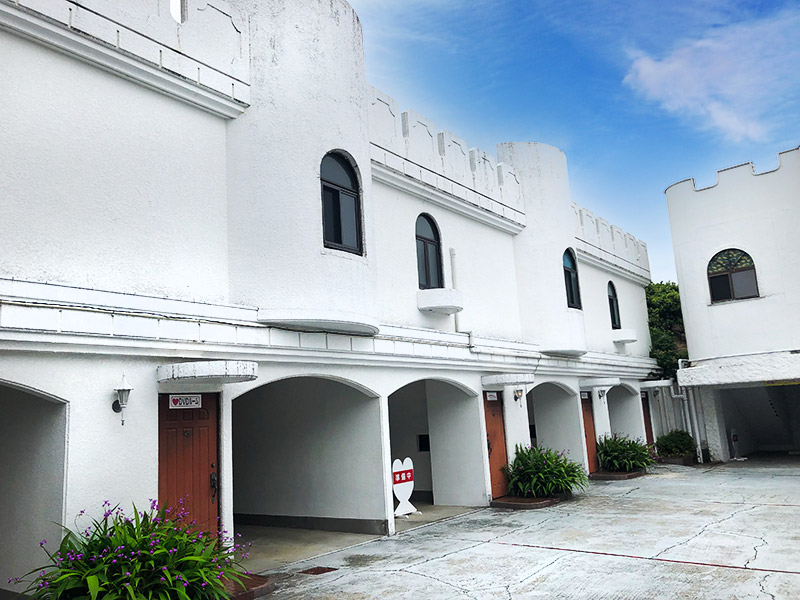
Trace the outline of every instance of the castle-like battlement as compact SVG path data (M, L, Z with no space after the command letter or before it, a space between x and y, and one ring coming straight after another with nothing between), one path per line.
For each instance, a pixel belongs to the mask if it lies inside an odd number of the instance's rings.
M105 0L0 0L0 14L4 27L100 66L106 69L227 116L234 116L250 103L250 46L247 20L239 18L224 0L186 0L183 22L178 22L170 15L170 0L141 0L137 2L109 2ZM207 97L210 93L228 100L231 106L223 107Z
M665 194L673 194L691 191L698 192L722 186L729 186L734 189L740 185L749 183L751 177L770 175L778 172L793 171L800 171L800 147L778 152L778 166L774 169L760 172L756 172L753 162L748 162L718 170L716 174L716 183L712 185L698 188L693 177L676 182L665 189Z
M608 262L642 277L649 279L650 275L648 252L646 244L631 234L626 232L602 218L596 216L589 210L579 207L573 201L572 206L575 216L575 235L578 248L587 254Z
M395 99L374 88L370 88L372 96L370 103L370 137L373 161L465 201L484 210L494 213L498 217L521 226L525 224L523 203L518 176L508 164L500 163L491 155L477 148L470 148L464 140L450 132L437 130L433 122L413 111L400 112Z

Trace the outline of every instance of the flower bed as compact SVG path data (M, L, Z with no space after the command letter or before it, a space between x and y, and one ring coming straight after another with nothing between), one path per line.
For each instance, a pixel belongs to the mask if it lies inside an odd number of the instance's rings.
M48 564L30 572L23 579L9 580L29 584L23 592L35 599L48 600L88 599L93 600L127 599L132 600L219 600L231 597L225 586L235 584L239 589L247 587L240 569L240 561L248 555L243 547L232 543L224 531L213 535L196 529L195 523L186 523L187 513L180 507L176 509L159 509L153 500L149 511L137 511L135 507L130 518L120 508L104 503L105 514L101 519L95 519L81 532L65 529L65 536L55 551L49 552L46 539L39 543L49 558Z

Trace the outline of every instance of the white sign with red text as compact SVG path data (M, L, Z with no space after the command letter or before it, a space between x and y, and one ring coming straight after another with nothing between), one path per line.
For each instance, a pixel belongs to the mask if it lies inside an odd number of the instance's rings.
M394 495L400 503L395 511L395 516L404 516L416 512L416 508L409 502L414 486L414 473L413 462L410 457L406 457L402 462L398 459L394 460L392 465L393 485Z
M202 396L198 394L196 395L169 395L169 409L185 409L202 408Z

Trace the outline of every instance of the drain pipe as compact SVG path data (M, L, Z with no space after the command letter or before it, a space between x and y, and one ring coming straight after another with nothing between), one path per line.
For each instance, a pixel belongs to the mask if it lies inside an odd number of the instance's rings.
M694 424L695 434L695 439L698 463L702 465L703 461L700 427L693 390L691 387L687 389L689 411Z
M449 248L449 253L451 273L451 284L453 289L458 289L457 284L456 254L455 247ZM454 319L454 328L456 333L461 333L460 326L459 312L455 312L453 315ZM471 339L470 344L471 346Z
M697 413L691 388L684 388L683 394L675 394L672 385L670 391L672 397L681 401L683 416L688 426L689 431L695 441L697 460L701 465L703 462L699 423L697 417ZM685 359L678 359L678 369L684 368L688 365L689 361ZM677 384L677 377L675 383L679 391L683 388Z

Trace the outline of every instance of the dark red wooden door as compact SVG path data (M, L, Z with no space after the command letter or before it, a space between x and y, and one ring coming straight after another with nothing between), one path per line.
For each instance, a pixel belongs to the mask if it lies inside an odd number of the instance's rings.
M652 449L654 442L654 438L652 426L650 407L649 403L648 392L641 392L641 398L646 436L646 442Z
M581 393L581 399L585 436L587 451L587 456L589 468L589 472L592 473L599 471L599 463L597 455L596 438L593 417L593 407L590 393Z
M160 394L159 399L159 502L161 506L172 507L182 506L189 513L187 523L196 520L196 527L202 531L216 532L218 528L217 518L219 513L218 476L218 394ZM201 406L187 408L184 406L196 404L196 397L200 398Z
M487 446L489 457L491 488L492 497L497 498L507 495L508 480L502 469L507 463L507 458L502 401L502 392L484 392L484 402L487 436Z

